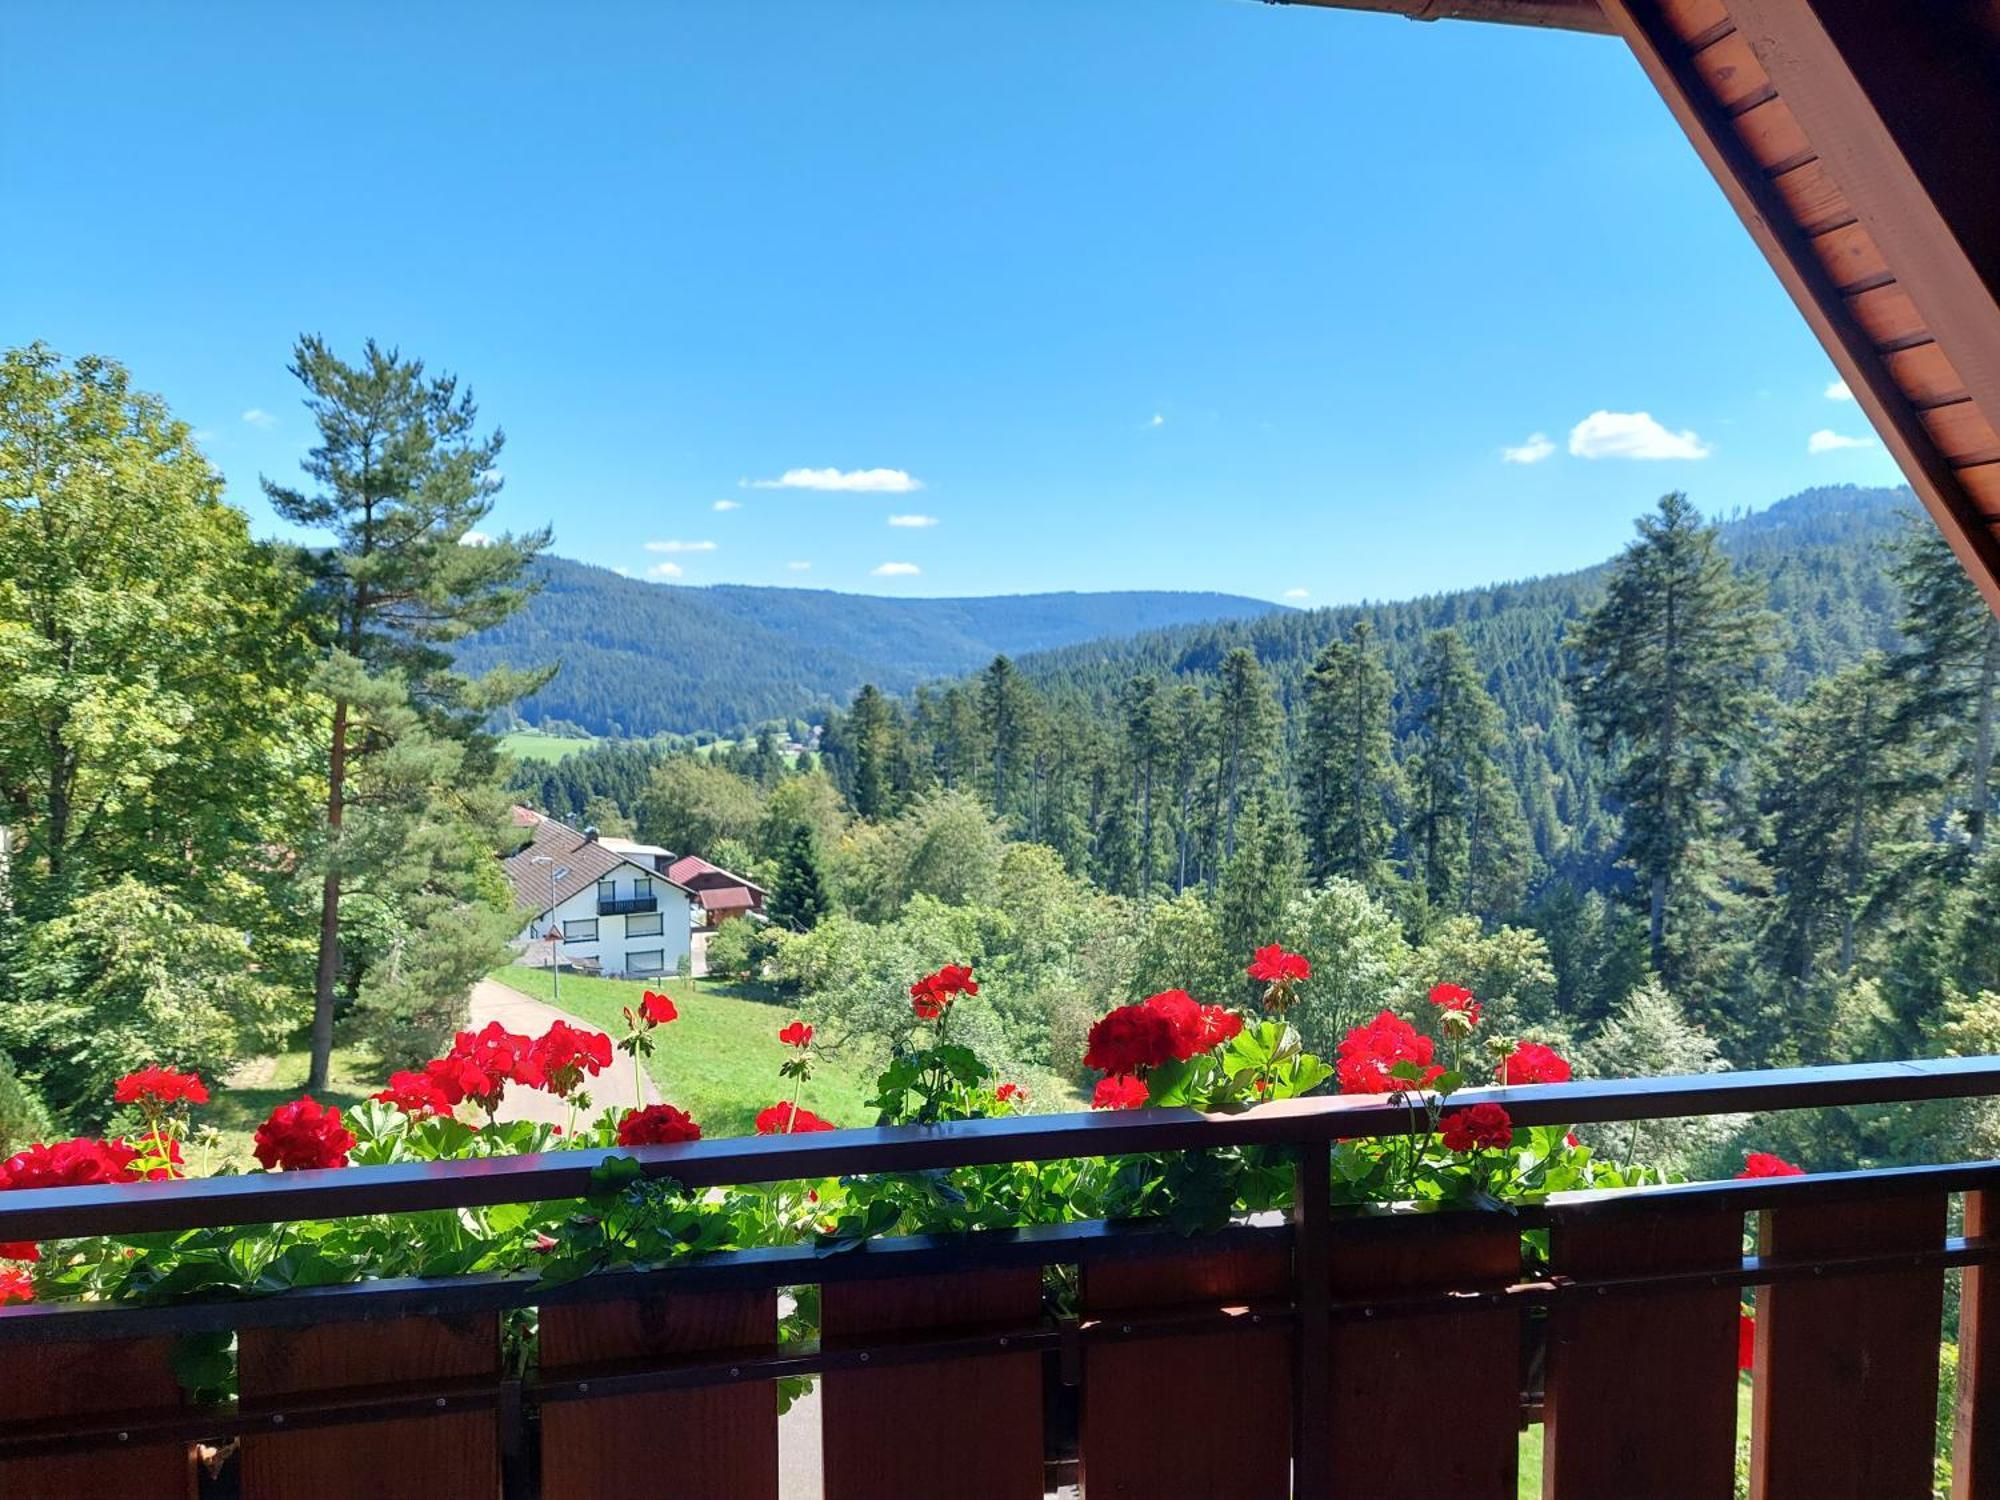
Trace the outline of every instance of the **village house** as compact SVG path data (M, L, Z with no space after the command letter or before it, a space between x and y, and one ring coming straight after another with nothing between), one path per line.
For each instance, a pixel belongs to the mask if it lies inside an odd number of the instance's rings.
M594 968L607 975L640 978L674 974L692 960L691 935L698 903L695 893L669 875L670 852L660 847L598 835L593 828L579 831L526 807L513 809L515 826L531 831L528 842L502 862L525 923L515 942L546 964L558 952L563 963Z
M762 916L767 893L763 887L697 856L687 855L665 866L668 878L691 892L701 914L700 925L712 930L733 917Z

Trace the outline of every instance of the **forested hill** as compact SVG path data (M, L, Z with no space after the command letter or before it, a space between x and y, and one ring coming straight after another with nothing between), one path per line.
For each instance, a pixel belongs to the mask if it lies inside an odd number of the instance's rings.
M1088 642L1021 658L1022 672L1058 700L1081 701L1097 715L1112 716L1120 692L1135 674L1205 677L1237 646L1253 650L1273 683L1291 733L1297 730L1304 677L1321 647L1365 619L1398 689L1397 723L1405 722L1422 641L1431 632L1451 626L1463 637L1508 724L1505 753L1540 854L1552 860L1591 855L1604 847L1594 757L1585 752L1562 692L1563 638L1569 624L1600 598L1608 562L1586 570L1396 602L1278 613L1253 619L1151 630L1123 639ZM1789 701L1815 679L1896 642L1897 598L1885 546L1917 506L1909 489L1843 486L1804 491L1756 512L1720 518L1720 540L1733 561L1759 579L1784 627L1785 655L1773 687Z
M815 590L737 586L688 587L647 583L574 561L548 557L537 564L542 590L510 620L461 644L457 657L466 670L560 662L562 668L546 689L516 705L526 721L566 720L602 735L644 736L662 732L734 732L770 719L812 715L830 700L843 702L867 681L899 693L925 680L968 672L999 654L1020 655L1112 634L1290 611L1266 601L1210 592L1091 592L963 598L897 599Z

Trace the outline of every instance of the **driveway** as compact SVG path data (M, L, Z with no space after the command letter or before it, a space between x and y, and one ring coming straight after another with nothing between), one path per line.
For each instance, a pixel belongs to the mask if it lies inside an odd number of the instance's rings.
M587 1031L601 1030L596 1024L556 1008L489 978L476 983L470 999L470 1025L475 1031L496 1020L509 1031L539 1037L556 1019ZM571 1111L564 1101L545 1091L515 1087L506 1091L497 1118L502 1122L525 1119L560 1125L567 1123ZM630 1107L632 1086L631 1061L623 1053L614 1053L613 1065L593 1081L593 1114L607 1104ZM660 1094L651 1076L643 1077L646 1104L660 1103Z

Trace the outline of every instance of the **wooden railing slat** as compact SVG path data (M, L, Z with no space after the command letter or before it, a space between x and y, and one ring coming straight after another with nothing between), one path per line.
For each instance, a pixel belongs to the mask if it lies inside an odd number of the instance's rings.
M541 1500L652 1500L669 1490L676 1500L777 1500L779 1475L776 1393L769 1380L548 1404L541 1411ZM775 1347L776 1291L679 1293L669 1290L654 1299L544 1307L540 1319L540 1367L543 1379L561 1379L566 1371L601 1363Z
M1956 1500L1986 1500L2000 1494L2000 1267L1974 1266L1964 1272L1961 1293L1953 1464L1953 1494ZM1964 1233L1977 1239L2000 1231L2000 1200L1985 1191L1965 1194Z
M1044 1492L1042 1356L1029 1353L987 1355L872 1370L829 1372L820 1383L824 1500L1039 1500ZM1040 1270L1004 1270L827 1285L822 1290L822 1340L829 1349L862 1344L885 1335L1034 1324L1042 1311Z
M33 1346L8 1352L4 1364L5 1403L9 1422L72 1419L89 1414L161 1410L183 1405L183 1396L172 1369L173 1340L164 1338ZM112 1447L107 1451L0 1461L0 1495L9 1500L74 1500L83 1496L143 1497L147 1500L193 1500L197 1482L191 1448L184 1441Z
M1851 1278L1788 1282L1759 1289L1753 1387L1752 1500L1874 1500L1931 1493L1944 1273L1935 1268ZM1947 1199L1938 1193L1835 1206L1806 1206L1768 1211L1761 1217L1761 1253L1785 1257L1833 1256L1931 1249L1945 1233Z
M1283 1327L1260 1334L1235 1331L1208 1336L1157 1338L1124 1344L1114 1334L1091 1344L1083 1359L1081 1458L1085 1492L1094 1500L1282 1500L1289 1488L1293 1356ZM1181 1257L1089 1267L1083 1272L1081 1307L1085 1316L1116 1329L1123 1314L1203 1304L1218 1306L1282 1299L1290 1293L1291 1256L1280 1248L1219 1253L1194 1251Z
M1579 1298L1556 1305L1549 1320L1544 1415L1543 1493L1547 1500L1729 1500L1734 1491L1739 1294L1734 1287L1676 1289L1658 1294ZM1629 1217L1606 1223L1580 1215L1560 1218L1552 1230L1551 1251L1555 1274L1568 1277L1617 1276L1717 1267L1741 1255L1744 1215L1726 1208L1701 1215Z

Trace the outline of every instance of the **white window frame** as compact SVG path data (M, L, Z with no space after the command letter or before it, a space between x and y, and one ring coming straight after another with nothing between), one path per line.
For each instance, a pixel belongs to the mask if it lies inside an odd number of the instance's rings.
M658 911L651 913L636 913L628 915L626 919L626 938L664 936L663 917Z
M596 918L585 919L565 919L562 924L563 941L567 943L577 943L592 944L599 941L599 924ZM580 930L588 928L587 934Z

